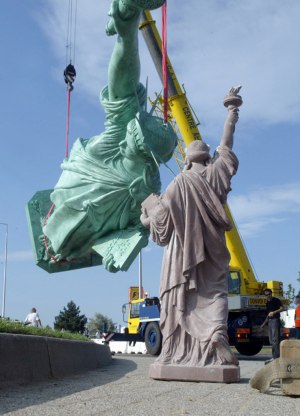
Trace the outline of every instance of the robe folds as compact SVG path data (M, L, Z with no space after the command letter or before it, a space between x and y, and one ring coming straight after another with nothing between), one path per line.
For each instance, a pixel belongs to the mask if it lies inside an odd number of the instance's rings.
M237 364L237 360L231 352L228 344L227 329L228 304L227 297L227 277L229 266L230 255L226 246L225 231L230 230L231 225L223 207L230 189L230 181L238 167L238 161L232 150L226 147L219 147L213 160L205 167L194 162L190 169L184 171L177 176L161 196L151 195L142 205L149 219L151 237L156 243L165 247L161 273L160 295L161 299L161 317L160 322L163 339L162 351L157 361L166 364L177 364L191 366L199 366L219 364Z
M107 85L102 91L100 99L106 113L105 131L101 134L88 139L78 138L71 149L69 157L64 160L61 166L63 170L62 174L51 195L51 200L55 207L53 212L42 229L44 233L50 241L52 251L61 258L78 257L82 254L86 253L99 238L113 231L140 227L140 209L141 203L151 192L159 192L161 184L158 169L153 169L149 163L144 162L139 174L126 170L123 163L124 157L120 151L119 143L124 140L126 136L128 123L135 118L137 111L145 104L146 94L144 85L138 84L137 96L129 96L119 101L109 101Z

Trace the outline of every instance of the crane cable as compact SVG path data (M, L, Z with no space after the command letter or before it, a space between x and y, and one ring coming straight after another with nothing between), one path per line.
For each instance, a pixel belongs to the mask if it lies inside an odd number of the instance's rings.
M67 106L66 129L65 152L65 157L68 158L69 150L69 131L70 119L71 97L71 92L74 88L73 83L76 77L76 71L74 66L75 60L76 26L77 28L77 0L75 0L75 7L73 7L73 0L69 0L68 9L67 38L66 36L66 67L63 74L65 82L67 85ZM59 260L49 252L49 247L47 237L43 232L43 241L45 249L47 253L54 262L59 264L71 261L77 260L78 259L64 260ZM49 218L54 209L54 204L53 202L42 223L42 228L46 225Z
M76 39L77 17L77 0L75 0L75 7L73 7L73 0L69 0L68 11L67 35L66 40L66 67L64 71L64 79L67 86L67 106L66 129L66 134L65 157L68 158L69 148L69 131L70 119L71 97L71 92L73 89L73 83L76 77L76 71L74 66L75 60L75 47Z
M168 83L167 60L167 0L166 0L162 7L162 61L163 83L163 100L164 106L163 104L164 112L164 122L167 123L168 119Z

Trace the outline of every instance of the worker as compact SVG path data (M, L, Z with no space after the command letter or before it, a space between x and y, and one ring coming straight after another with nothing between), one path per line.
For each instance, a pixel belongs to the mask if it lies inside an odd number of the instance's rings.
M272 359L265 362L267 364L280 356L280 351L279 347L280 341L280 329L281 325L280 320L280 313L284 310L282 303L279 298L273 297L272 289L265 289L264 295L267 299L266 306L267 312L267 316L263 324L259 327L262 329L268 323L269 342L272 347Z
M35 307L33 307L30 312L26 317L24 323L26 325L32 326L35 327L40 327L42 326L40 318Z
M300 291L299 293L295 298L296 300L295 319L296 339L300 340Z

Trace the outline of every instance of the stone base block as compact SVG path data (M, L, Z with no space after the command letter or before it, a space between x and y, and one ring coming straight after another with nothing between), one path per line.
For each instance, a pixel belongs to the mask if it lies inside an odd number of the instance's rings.
M204 382L215 382L232 383L240 381L240 369L238 366L230 365L216 365L201 367L194 367L170 365L165 365L157 363L153 363L150 367L149 372L149 376L154 379L161 380Z
M286 340L281 342L280 347L280 356L285 359L296 360L300 363L300 340L294 340ZM287 395L296 396L300 396L300 378L284 378L281 381L281 385L283 393ZM300 373L300 364L298 367L298 377L299 377ZM290 366L289 370L290 370L291 376L293 368L294 367Z

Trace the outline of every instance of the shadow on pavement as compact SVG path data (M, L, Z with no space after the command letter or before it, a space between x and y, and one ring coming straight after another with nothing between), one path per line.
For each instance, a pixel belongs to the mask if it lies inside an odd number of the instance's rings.
M112 363L107 366L86 373L75 375L62 379L53 379L48 381L38 382L27 385L15 385L0 389L0 415L5 415L6 413L26 408L27 407L41 404L61 398L79 392L92 389L120 379L130 372L135 371L138 365L129 359L117 358L113 358Z

